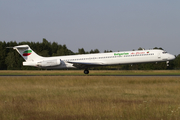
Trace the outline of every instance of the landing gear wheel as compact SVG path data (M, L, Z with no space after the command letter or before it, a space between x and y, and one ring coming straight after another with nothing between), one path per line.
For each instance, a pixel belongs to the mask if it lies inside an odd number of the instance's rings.
M84 74L88 74L89 72L90 71L86 69L85 71L84 69Z
M167 66L169 66L169 61L166 61Z

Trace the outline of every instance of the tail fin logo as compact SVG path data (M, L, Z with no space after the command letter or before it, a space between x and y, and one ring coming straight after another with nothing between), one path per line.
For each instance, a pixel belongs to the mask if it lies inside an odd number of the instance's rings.
M23 56L29 56L32 52L32 50L27 50L23 52Z

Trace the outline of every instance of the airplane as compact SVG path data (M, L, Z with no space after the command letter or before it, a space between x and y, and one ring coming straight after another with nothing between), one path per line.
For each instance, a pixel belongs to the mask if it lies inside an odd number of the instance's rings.
M103 53L89 54L76 55L60 56L48 57L44 57L40 56L33 51L29 46L30 45L20 45L18 46L14 46L13 49L14 49L24 58L25 62L23 62L23 66L32 66L40 68L49 69L55 69L74 68L84 68L84 74L89 74L89 70L87 70L91 67L97 66L101 66L116 65L125 64L144 63L155 62L159 62L166 61L168 66L169 61L175 59L175 56L166 52L167 51L157 49L147 50L128 51L118 52Z

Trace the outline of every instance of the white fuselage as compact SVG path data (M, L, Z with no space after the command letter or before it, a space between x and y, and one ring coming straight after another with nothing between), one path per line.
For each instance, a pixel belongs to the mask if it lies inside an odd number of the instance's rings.
M75 68L79 65L92 66L109 65L128 64L138 63L155 62L174 60L175 56L166 52L162 50L140 50L136 51L132 51L116 52L104 53L92 54L74 55L67 56L49 57L42 57L42 58L32 62L27 62L29 61L23 62L23 65L28 66L35 66L44 68L48 69L52 69L71 68ZM53 64L53 62L55 62L59 60L61 64L49 66L40 66L43 64Z

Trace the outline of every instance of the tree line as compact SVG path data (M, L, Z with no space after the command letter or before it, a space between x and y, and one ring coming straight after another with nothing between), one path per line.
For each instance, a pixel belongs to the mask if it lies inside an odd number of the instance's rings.
M11 49L6 48L8 47L12 47L14 46L27 44L38 54L45 57L56 56L72 55L81 54L86 54L97 53L101 52L97 49L96 49L89 51L85 51L84 48L79 48L77 53L75 53L72 51L68 49L66 45L62 45L55 42L52 43L47 41L44 37L43 40L40 44L40 42L20 42L18 43L15 41L6 42L0 41L0 70L35 70L39 69L39 68L23 66L22 63L25 60L16 52L18 51ZM93 68L90 69L99 69L99 70L103 69L125 70L157 70L176 69L180 69L180 54L176 56L175 60L171 61L170 62L168 67L166 64L166 62L152 63L135 64L129 65L124 65L106 66L101 66ZM110 50L105 50L104 53L111 52L113 52ZM154 49L161 49L163 48L159 48L155 47ZM143 48L139 48L140 51Z

